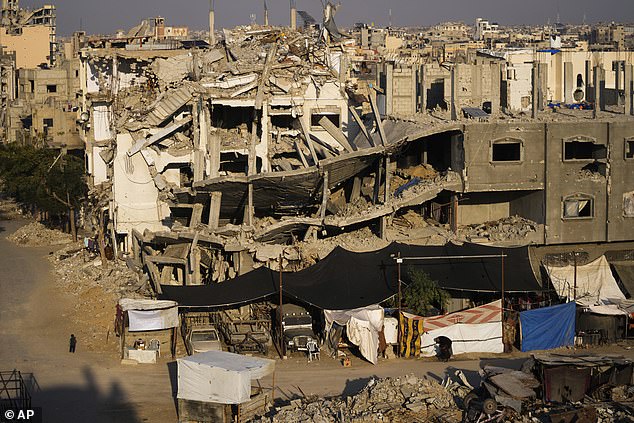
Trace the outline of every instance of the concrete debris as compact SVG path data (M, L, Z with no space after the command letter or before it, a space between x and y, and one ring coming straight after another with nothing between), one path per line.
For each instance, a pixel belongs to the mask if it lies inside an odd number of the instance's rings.
M288 405L274 409L269 416L255 421L280 423L345 421L356 422L398 422L429 421L460 422L460 412L454 401L453 396L444 387L434 380L410 375L397 378L371 379L363 390L354 396L342 398L326 398L310 397L294 400Z
M70 243L73 240L71 235L60 231L46 228L44 225L38 222L34 222L23 226L7 237L9 240L19 245L26 246L47 246L62 245Z
M140 270L121 261L108 261L104 266L99 255L86 250L81 242L69 244L48 257L55 269L55 281L59 289L73 296L72 306L68 309L66 317L70 319L75 329L75 335L82 341L82 346L88 350L104 351L107 341L114 343L115 339L113 332L113 315L118 298L147 298L151 294L147 282L147 278L143 276ZM109 346L108 350L115 351Z
M459 229L459 234L469 240L474 241L484 239L495 241L501 241L522 239L527 237L528 235L537 231L537 224L527 219L517 216L513 216L499 220L466 226Z

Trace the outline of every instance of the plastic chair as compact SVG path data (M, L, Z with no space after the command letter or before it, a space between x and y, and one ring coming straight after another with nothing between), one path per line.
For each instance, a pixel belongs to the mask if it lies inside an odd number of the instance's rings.
M160 357L160 341L156 339L151 339L149 343L149 345L148 349L157 351L158 357Z
M306 346L308 351L308 362L310 362L314 360L315 359L320 360L320 349L316 341L312 340L307 342Z

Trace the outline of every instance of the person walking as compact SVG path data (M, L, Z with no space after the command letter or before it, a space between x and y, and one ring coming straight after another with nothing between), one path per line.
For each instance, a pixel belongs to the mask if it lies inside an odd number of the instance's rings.
M71 353L75 353L77 338L73 335L75 334L71 334L69 344L69 352Z

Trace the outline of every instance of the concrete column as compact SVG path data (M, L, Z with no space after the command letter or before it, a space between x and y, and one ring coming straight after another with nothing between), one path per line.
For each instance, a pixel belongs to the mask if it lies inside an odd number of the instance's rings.
M210 229L217 229L219 226L219 222L221 206L222 192L218 191L219 192L212 192L210 195L210 203L208 219L208 225Z
M496 63L491 65L491 116L495 117L499 114L501 91L501 77L500 68L499 64Z
M601 69L599 66L595 66L593 70L593 75L594 97L593 118L597 118L599 109L601 108L601 100L602 102L601 95L602 95L601 90L601 75L600 77Z
M585 101L592 102L594 101L594 93L592 87L592 70L591 63L588 59L585 62Z
M295 0L290 0L290 26L292 30L296 30L297 28L297 15L296 4Z
M450 81L451 91L450 108L451 120L457 120L457 106L458 108L457 101L457 74L456 76L457 69L455 64L451 69L451 76Z
M605 69L601 66L599 69L599 83L598 90L600 94L599 95L599 102L601 112L606 110L605 82Z
M621 61L616 61L615 63L614 61L615 71L615 87L617 103L617 106L622 106L622 103L620 93L621 88L623 84L622 83L622 63L625 63Z
M539 69L539 83L540 81L538 101L539 110L544 110L545 103L546 97L548 90L548 65L544 63L539 63L538 67Z
M539 97L539 70L537 64L538 63L534 63L532 70L532 118L534 119L537 117Z
M425 65L421 65L419 68L419 76L420 102L421 100L420 111L422 112L426 112L427 98L426 82L425 75Z
M629 115L633 114L632 105L633 79L634 69L633 65L625 63L624 80L625 85L624 88L625 114Z
M564 102L567 104L573 103L574 99L573 98L574 80L573 75L573 69L572 62L564 62Z
M210 0L209 22L209 41L210 45L214 46L216 42L215 39L215 13L214 8L215 4L215 0Z
M385 111L387 115L391 115L393 112L393 102L394 80L394 64L391 62L386 62L386 84L385 88L386 98L386 107Z

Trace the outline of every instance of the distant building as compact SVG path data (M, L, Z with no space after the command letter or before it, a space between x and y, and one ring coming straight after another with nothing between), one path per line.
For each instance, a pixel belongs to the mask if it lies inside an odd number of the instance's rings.
M489 39L493 38L497 38L499 31L499 27L498 23L488 21L482 18L477 18L476 21L475 31L474 38L477 41Z

